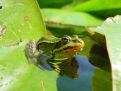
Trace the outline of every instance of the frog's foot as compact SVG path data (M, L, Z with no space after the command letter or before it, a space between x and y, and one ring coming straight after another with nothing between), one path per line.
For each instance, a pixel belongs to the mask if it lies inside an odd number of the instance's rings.
M39 52L36 48L36 41L34 40L32 40L25 46L25 50L23 51L25 51L25 55L28 60L29 63L33 64L37 64L37 58L39 54Z

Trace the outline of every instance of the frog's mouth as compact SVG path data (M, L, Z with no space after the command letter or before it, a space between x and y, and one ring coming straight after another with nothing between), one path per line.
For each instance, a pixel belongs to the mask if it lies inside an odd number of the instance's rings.
M75 55L76 55L76 53L83 49L84 45L85 44L79 43L70 43L58 49L56 49L54 50L55 58L53 59L58 60L65 60L71 58Z
M54 52L61 52L66 51L72 53L73 52L74 53L79 51L83 49L84 45L84 43L82 42L80 43L70 43L60 48L54 50Z
M65 53L72 54L73 55L77 53L78 52L83 50L83 46L79 43L76 44L72 46L69 46L64 48L63 51L65 51Z

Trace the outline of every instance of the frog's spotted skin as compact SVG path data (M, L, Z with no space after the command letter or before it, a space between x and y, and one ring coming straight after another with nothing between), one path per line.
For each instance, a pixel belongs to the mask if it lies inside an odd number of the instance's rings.
M30 41L31 42L27 44L25 49L25 53L28 59L32 61L33 60L35 64L39 62L37 61L41 61L42 60L38 58L42 55L46 57L47 55L48 59L47 58L48 62L50 58L52 62L57 61L62 61L73 58L76 54L78 52L83 49L84 45L84 43L82 39L78 38L79 37L75 35L71 36L66 36L68 35L61 37L63 38L58 38L53 36L49 37L45 37L41 38L38 42L32 41L34 40Z

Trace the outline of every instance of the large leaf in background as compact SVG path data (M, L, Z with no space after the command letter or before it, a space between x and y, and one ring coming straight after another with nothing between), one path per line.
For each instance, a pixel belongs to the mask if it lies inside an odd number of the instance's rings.
M103 22L101 20L94 17L86 13L82 12L74 12L62 10L56 9L42 9L42 13L45 19L45 21L52 23L59 24L57 23L62 24L72 25L79 26L96 26L101 24Z
M83 3L81 1L79 4L79 2L75 5L69 7L69 6L66 8L70 9L83 12L88 12L94 15L98 15L97 16L102 18L106 18L110 16L115 16L113 15L121 14L121 1L119 0L109 0L111 1L105 0L90 0Z
M120 41L121 37L121 16L118 15L113 18L109 18L105 21L101 27L102 31L103 30L106 37L107 45L107 47L109 55L112 68L112 72L113 86L113 90L116 91L121 91L121 39Z
M56 84L55 82L57 74L53 72L44 71L39 69L32 65L28 64L28 62L25 57L24 52L25 45L29 40L34 39L38 39L43 35L45 31L45 27L41 17L40 11L38 6L36 2L36 0L0 0L1 6L2 4L2 9L0 9L0 91L43 91L43 89L46 91L52 90L50 91L56 91ZM49 79L48 77L49 74Z
M92 1L88 1L74 7L75 9L85 11L92 11L103 10L110 9L121 8L120 4L121 4L120 0L110 0L110 2L105 0L90 0ZM114 3L115 3L115 4L114 5ZM87 7L84 7L85 6ZM92 9L92 7L93 7L93 8Z

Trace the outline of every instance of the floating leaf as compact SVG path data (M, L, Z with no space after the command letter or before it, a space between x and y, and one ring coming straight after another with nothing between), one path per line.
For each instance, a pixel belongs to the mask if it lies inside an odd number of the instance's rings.
M19 1L15 0L3 0L0 2L2 6L2 9L0 9L0 31L4 33L0 36L1 37L0 41L0 45L4 45L5 44L9 45L18 43L20 41L25 41L29 40L33 38L37 39L41 37L40 36L44 33L42 32L45 31L45 27L43 22L42 19L39 8L38 7L37 2L33 0L29 1L25 1L23 0ZM29 7L28 9L28 5L30 5ZM41 22L39 21L40 19L41 21Z
M57 74L54 72L47 71L41 70L36 67L33 65L29 64L24 54L24 50L26 43L32 39L34 39L38 40L44 34L46 33L45 28L40 12L39 8L37 4L36 0L2 0L1 2L0 0L0 5L2 5L2 7L0 10L0 90L3 91L43 91L43 90L47 91L51 90L52 91L56 91L56 80ZM49 74L49 79L48 77Z
M104 32L104 33L106 37L107 47L110 59L112 70L113 88L113 90L116 91L121 91L121 78L120 80L121 76L121 68L120 70L121 62L121 40L120 42L121 36L121 16L118 15L112 18L109 18L103 23L101 27Z

